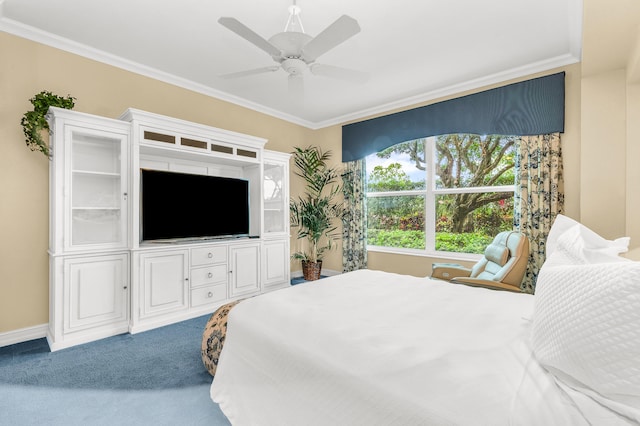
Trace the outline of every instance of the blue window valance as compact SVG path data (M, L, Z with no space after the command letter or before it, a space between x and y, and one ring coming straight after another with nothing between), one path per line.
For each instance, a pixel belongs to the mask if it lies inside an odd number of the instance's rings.
M342 162L356 160L399 143L425 137L445 134L460 133L513 135L534 135L564 132L565 72L529 80L393 114L342 126Z

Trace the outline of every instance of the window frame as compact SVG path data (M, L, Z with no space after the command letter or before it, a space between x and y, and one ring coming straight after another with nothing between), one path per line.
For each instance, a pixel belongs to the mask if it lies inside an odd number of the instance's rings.
M367 251L418 255L439 258L466 260L479 260L483 254L441 251L435 249L435 222L436 200L437 196L442 195L468 193L507 192L515 193L515 183L511 185L452 188L436 189L435 158L435 149L436 135L424 138L425 144L425 164L432 166L427 166L424 175L426 180L424 189L396 191L364 191L365 199L383 197L412 196L424 196L425 240L425 248L421 249L370 245L367 241Z

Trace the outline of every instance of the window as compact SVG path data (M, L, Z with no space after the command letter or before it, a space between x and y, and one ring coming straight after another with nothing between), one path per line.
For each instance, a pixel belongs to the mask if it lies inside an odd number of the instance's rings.
M512 229L513 217L515 136L460 134L450 134L400 143L384 150L366 157L367 185L367 211L368 245L429 252L482 253L498 232Z

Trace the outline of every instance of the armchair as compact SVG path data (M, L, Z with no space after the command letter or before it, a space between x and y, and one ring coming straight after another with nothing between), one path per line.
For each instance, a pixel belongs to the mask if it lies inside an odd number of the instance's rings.
M431 277L446 280L452 283L479 286L495 289L520 292L520 285L527 267L529 251L529 241L525 235L515 231L505 231L498 234L485 250L483 258L470 269L457 264L441 263L434 263Z

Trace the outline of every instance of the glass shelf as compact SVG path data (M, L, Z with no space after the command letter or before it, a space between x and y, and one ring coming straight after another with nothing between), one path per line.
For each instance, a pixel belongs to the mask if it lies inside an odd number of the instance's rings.
M70 131L71 143L70 205L70 238L72 247L93 244L114 245L125 244L125 229L123 219L126 215L125 211L123 179L121 173L123 169L123 151L126 135L91 129L72 127Z
M87 244L115 243L121 240L120 224L121 222L121 214L120 209L74 209L72 213L72 244L76 245Z
M71 134L73 139L72 146L72 169L77 170L118 174L121 173L120 167L121 157L119 138L110 137L101 135L96 135L79 131L75 131Z
M73 207L72 209L73 211L88 210L119 210L122 208L118 206L116 207L99 207L83 206L79 206L77 207Z
M72 207L86 206L89 207L119 207L121 204L121 189L120 176L113 175L93 174L83 174L79 175L74 175L72 181L72 190L73 198Z
M74 170L71 172L75 175L99 176L112 177L120 177L120 173L110 172L105 172L86 170Z

